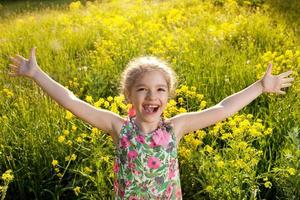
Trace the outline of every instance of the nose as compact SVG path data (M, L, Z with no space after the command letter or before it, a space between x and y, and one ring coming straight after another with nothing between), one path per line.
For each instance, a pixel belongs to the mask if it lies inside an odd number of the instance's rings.
M155 95L153 91L149 90L147 93L147 99L155 99Z

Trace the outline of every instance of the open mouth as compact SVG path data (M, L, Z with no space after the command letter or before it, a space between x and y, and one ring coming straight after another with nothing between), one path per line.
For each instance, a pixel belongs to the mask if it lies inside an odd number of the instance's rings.
M159 105L144 104L143 107L143 108L146 113L151 113L149 114L156 113L158 111L159 107Z

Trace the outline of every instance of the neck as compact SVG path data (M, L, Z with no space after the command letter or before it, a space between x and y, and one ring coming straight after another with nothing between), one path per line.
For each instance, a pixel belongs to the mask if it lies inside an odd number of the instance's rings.
M156 119L158 120L149 121L145 121L142 119L138 117L135 117L135 122L139 129L144 133L149 133L153 131L158 128L158 126L160 122L161 118Z

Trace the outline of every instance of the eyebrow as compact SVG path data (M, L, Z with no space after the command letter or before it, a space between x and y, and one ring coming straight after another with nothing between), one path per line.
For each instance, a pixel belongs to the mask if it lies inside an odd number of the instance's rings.
M160 85L155 85L155 87L162 87L167 88L167 85L163 84L158 84ZM148 85L143 84L139 84L135 86L136 88L140 87L144 87Z

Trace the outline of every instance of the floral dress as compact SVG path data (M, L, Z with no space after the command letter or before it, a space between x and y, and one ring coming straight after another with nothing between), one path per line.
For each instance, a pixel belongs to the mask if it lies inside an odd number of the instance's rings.
M135 118L129 118L125 122L121 130L118 144L116 150L116 156L114 166L115 179L114 181L115 199L143 200L162 199L182 200L180 177L177 156L177 148L175 135L172 130L172 126L161 119L157 129L147 134L141 132L135 122Z

